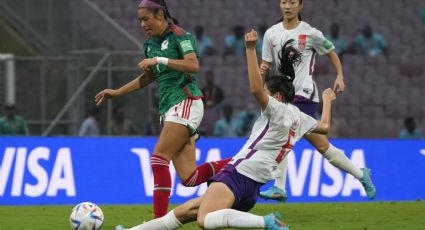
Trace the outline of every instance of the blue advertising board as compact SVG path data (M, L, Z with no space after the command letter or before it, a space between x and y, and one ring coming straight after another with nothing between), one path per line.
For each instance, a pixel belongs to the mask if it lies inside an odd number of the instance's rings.
M156 141L156 138L81 138L77 137L61 138L21 137L23 138L0 137L0 205L75 204L84 201L90 201L100 204L148 204L152 203L153 179L149 161ZM376 200L391 201L405 201L425 198L425 141L381 140L335 140L331 143L345 151L346 155L358 166L372 168L373 180L377 188ZM331 165L305 141L299 141L288 158L289 164L288 170L287 189L290 197L288 202L313 202L336 201L354 202L368 200L359 182L351 176L342 172ZM217 160L233 156L245 142L244 138L216 139L203 138L197 144L197 163L201 164L207 161ZM204 193L207 188L205 184L194 188L183 187L180 183L172 166L173 187L171 203L180 203Z

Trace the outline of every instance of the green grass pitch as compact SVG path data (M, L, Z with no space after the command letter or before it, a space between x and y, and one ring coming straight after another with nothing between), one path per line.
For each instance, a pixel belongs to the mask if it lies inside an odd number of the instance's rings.
M257 214L263 215L271 212L275 210L283 214L285 221L290 224L292 230L375 230L399 229L408 230L425 230L425 202L418 201L416 202L382 202L360 203L313 203L299 204L295 203L285 204L261 204L256 206L251 212ZM72 208L71 206L0 206L0 230L65 230L70 229L68 222L68 218ZM115 206L101 205L105 218L104 230L111 230L115 224L123 224L126 226L134 226L152 217L151 205ZM191 223L184 226L182 229L199 229L195 224Z

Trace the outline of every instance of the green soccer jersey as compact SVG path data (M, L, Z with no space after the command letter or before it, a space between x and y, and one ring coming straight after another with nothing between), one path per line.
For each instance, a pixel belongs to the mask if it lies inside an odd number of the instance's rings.
M191 98L198 99L202 97L202 93L197 84L196 75L194 74L184 73L163 65L159 64L151 67L151 72L154 76L159 89L159 113L162 114L166 113L171 107L189 97ZM194 36L173 24L170 25L161 37L150 37L144 44L144 52L146 58L165 57L171 59L184 59L184 55L191 53L197 53Z
M29 135L29 131L27 126L25 122L22 117L18 116L15 115L12 119L5 119L7 118L0 117L0 135Z

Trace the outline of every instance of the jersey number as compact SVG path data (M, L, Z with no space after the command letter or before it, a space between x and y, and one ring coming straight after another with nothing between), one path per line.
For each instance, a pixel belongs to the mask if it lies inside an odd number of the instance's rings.
M287 153L291 150L293 149L293 143L291 143L291 138L295 136L295 131L291 130L290 130L288 135L288 139L287 141L282 147L280 152L276 158L276 162L279 163L281 162L284 157L286 157Z

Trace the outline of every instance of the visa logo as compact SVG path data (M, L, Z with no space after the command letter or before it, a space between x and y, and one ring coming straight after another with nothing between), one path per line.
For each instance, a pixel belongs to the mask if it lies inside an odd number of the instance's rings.
M31 150L25 147L6 147L0 166L0 197L5 196L8 181L11 180L10 196L15 197L19 197L23 195L30 197L39 197L45 195L49 197L53 197L57 195L59 190L64 190L68 197L76 196L74 176L70 148L60 148L56 154L51 154L51 150L46 147L37 147ZM53 167L47 169L52 171L49 176L46 166L49 163L53 163ZM57 159L51 159L51 155L55 155Z
M360 182L351 175L344 173L340 170L332 165L319 153L311 149L304 149L301 155L293 152L288 155L288 171L289 189L291 196L298 197L305 195L312 197L320 196L329 198L338 196L347 197L351 196L354 191L358 191L364 198L366 194ZM364 151L361 149L356 149L352 151L350 161L359 168L365 167L365 160Z

